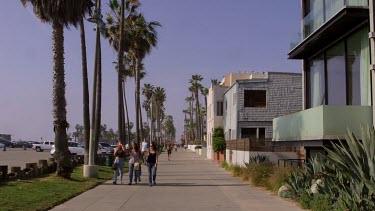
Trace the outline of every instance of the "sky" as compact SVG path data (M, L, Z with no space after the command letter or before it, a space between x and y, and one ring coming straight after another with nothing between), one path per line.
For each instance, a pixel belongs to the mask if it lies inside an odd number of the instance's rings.
M211 79L221 80L223 76L231 72L247 71L266 72L301 72L301 62L287 59L290 41L294 38L300 27L300 0L188 0L141 0L141 10L148 21L158 21L163 25L158 30L158 45L144 61L147 75L143 82L166 88L167 99L165 105L167 115L173 115L178 137L183 133L183 111L187 106L185 99L188 95L189 80L193 74L200 74L205 79L201 82L205 87L209 87ZM12 134L12 140L54 140L52 119L52 69L51 26L40 22L34 15L31 7L24 8L18 0L4 0L0 12L0 20L4 20L0 32L0 133ZM68 132L74 132L74 125L83 123L81 51L79 30L73 27L65 30L65 56L67 119L71 127ZM116 59L116 53L110 47L107 40L102 38L103 76L102 111L102 124L107 124L108 128L117 129L117 78L113 63ZM95 39L94 24L85 22L90 90L91 95ZM127 93L130 117L134 123L134 83L131 79L128 84ZM108 0L102 0L103 10L106 11Z

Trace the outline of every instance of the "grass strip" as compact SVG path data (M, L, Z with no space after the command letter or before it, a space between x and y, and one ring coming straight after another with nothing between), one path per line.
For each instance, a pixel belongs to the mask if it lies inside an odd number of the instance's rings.
M21 210L29 211L36 210L47 210L68 200L100 184L113 178L113 170L107 166L100 166L99 171L99 178L83 178L83 166L78 166L71 175L71 179L64 179L57 177L53 174L46 175L46 176L28 180L14 181L5 183L0 185L0 211ZM128 172L127 167L123 171Z

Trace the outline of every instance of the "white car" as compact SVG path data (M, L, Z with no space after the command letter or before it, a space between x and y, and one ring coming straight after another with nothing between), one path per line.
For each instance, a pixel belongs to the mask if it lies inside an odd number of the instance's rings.
M84 146L81 144L74 142L68 142L68 148L72 156L73 155L84 155ZM108 152L108 151L99 145L98 149L97 154L107 154ZM50 153L53 157L55 150L55 146L53 145Z
M52 141L45 141L42 143L38 144L34 144L32 145L32 149L36 150L38 152L43 152L44 150L48 150L52 149L52 146L54 146L54 142Z

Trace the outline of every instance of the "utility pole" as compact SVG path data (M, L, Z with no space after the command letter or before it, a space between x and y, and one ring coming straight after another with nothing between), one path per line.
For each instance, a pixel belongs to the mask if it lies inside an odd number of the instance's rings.
M375 92L375 47L375 10L374 6L375 6L374 0L369 0L369 9L370 29L369 35L370 43L370 48L371 62L370 66L372 90L372 94L373 96ZM375 122L375 112L374 107L375 103L375 99L372 95L373 115L373 125Z

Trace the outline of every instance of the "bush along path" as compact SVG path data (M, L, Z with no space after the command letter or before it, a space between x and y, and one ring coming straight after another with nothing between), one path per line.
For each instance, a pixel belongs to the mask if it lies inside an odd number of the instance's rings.
M305 166L301 169L278 167L268 161L268 158L264 156L253 157L250 163L243 167L236 165L229 165L225 162L220 166L232 172L232 176L240 177L245 181L250 181L253 185L262 187L275 192L277 191L279 196L292 199L299 203L302 208L314 211L325 211L329 210L346 211L371 211L375 210L375 129L367 127L367 128L362 127L362 136L359 140L354 134L349 131L345 141L339 141L338 144L333 143L332 149L325 148L327 154L320 157L315 157L309 160Z
M113 171L111 167L103 166L99 167L99 178L95 179L87 178L82 178L83 166L78 166L73 172L70 179L63 179L54 175L56 174L50 174L43 177L28 180L14 181L5 183L0 185L0 210L47 210L72 198L108 180L113 178ZM125 172L129 171L126 167Z

